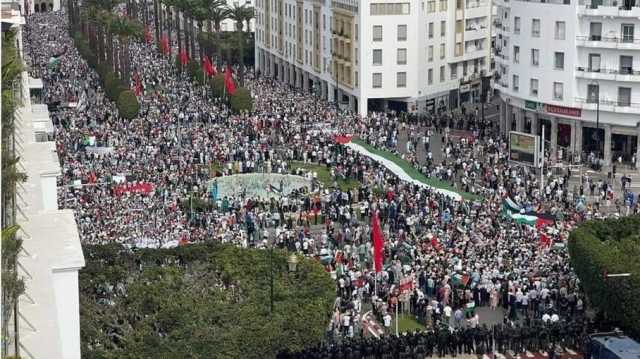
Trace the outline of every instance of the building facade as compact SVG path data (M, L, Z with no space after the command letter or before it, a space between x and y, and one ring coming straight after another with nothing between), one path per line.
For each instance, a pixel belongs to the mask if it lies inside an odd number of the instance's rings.
M59 209L57 179L61 174L61 167L55 145L53 125L47 105L42 103L42 80L29 77L28 71L23 71L13 83L12 94L19 105L13 115L15 134L12 140L15 154L20 160L18 166L27 176L27 180L17 186L15 203L9 211L7 223L20 225L20 230L16 236L22 240L22 248L17 259L17 276L24 281L25 291L18 299L10 320L11 331L3 341L7 354L23 358L62 358L77 359L81 358L78 272L85 264L74 214L70 209ZM15 49L27 70L30 64L23 47L23 27L26 23L25 14L30 5L21 0L3 1L0 14L4 42L6 31L15 32Z
M514 130L540 135L543 128L550 147L551 160L584 160L592 153L602 159L606 165L619 161L640 166L640 38L634 30L640 27L640 4L633 0L541 0L537 1L497 0L495 59L496 65L494 87L501 96L500 125L504 133Z
M491 49L491 3L487 0L447 0L412 2L357 1L352 0L256 0L256 69L262 74L314 93L330 101L334 101L363 115L369 111L390 109L412 112L424 112L456 107L462 102L479 101L481 92L481 77L489 75Z

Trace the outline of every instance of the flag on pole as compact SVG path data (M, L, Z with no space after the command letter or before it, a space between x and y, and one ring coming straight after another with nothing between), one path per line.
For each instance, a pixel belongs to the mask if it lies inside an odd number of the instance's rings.
M189 57L185 49L184 48L180 54L180 63L184 66L188 63Z
M152 40L152 36L151 34L148 26L145 26L144 33L145 41L149 44L151 44Z
M204 56L202 67L203 65L203 71L210 77L214 75L214 70L211 62L207 55Z
M384 240L377 212L375 212L372 217L372 233L374 248L374 264L376 273L382 271L383 261L383 252Z
M232 75L232 70L231 68L228 64L227 67L225 71L224 80L226 89L229 95L233 95L236 89L234 81Z
M142 93L142 86L140 77L138 73L136 72L134 75L134 80L135 82L134 89L135 95L139 97Z
M170 55L171 51L169 43L169 39L168 39L167 35L164 35L161 44L161 48L162 52L166 55Z

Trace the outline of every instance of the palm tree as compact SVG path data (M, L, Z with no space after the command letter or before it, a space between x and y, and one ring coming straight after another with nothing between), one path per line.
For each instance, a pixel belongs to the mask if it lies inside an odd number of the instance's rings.
M161 24L160 13L159 4L159 0L153 0L154 18L155 31L156 43L159 47L160 41L160 33L161 29L160 28Z
M113 30L116 35L118 35L119 41L119 60L118 58L120 76L121 80L126 84L130 83L131 67L131 63L129 53L129 40L133 37L141 36L142 29L140 29L138 23L130 21L130 20L118 17L112 21Z
M239 77L241 86L244 86L244 56L245 38L243 30L244 23L249 17L253 17L253 8L250 8L244 5L239 5L235 4L230 10L230 18L235 21L236 33L237 41L238 41L237 45L239 49Z
M220 31L221 23L225 20L229 18L230 14L230 10L226 8L224 0L213 0L209 5L208 10L208 17L210 21L210 28L209 32L214 34L216 48L217 54L216 59L218 62L222 55L222 47L220 41ZM211 29L212 25L214 29Z
M209 0L191 0L192 7L191 14L194 20L197 21L198 27L198 33L201 34L204 32L204 24L208 19L208 5L213 1ZM203 56L203 49L201 43L198 47L198 50L200 62L202 62ZM196 38L192 35L192 39Z

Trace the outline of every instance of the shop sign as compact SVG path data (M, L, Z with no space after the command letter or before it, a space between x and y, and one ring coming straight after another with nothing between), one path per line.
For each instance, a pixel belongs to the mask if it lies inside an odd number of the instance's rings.
M581 117L581 109L577 108L572 108L568 107L558 106L546 104L545 106L545 110L546 112L565 116L576 117Z
M470 84L466 84L461 86L460 87L460 92L462 93L469 92L471 87Z

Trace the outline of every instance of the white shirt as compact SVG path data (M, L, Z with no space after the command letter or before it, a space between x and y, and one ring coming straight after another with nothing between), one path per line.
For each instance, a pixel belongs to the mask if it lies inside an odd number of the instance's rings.
M542 321L545 323L549 322L549 321L551 318L546 312L542 317Z
M445 316L450 317L452 313L452 308L450 306L446 306L444 309L444 312Z

